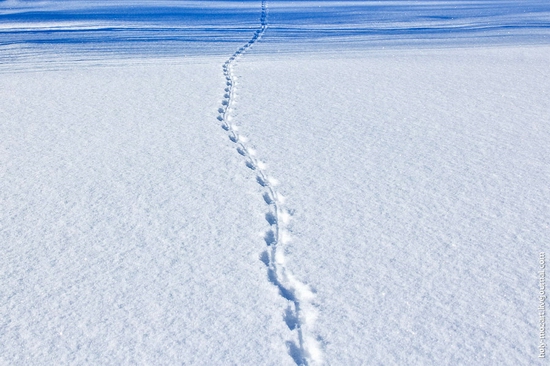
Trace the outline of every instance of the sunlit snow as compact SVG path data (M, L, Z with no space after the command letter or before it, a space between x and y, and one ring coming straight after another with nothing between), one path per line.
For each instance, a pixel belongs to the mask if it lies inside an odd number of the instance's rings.
M474 0L418 1L159 1L3 0L0 9L0 365L528 365L545 364L544 307L541 252L548 254L550 233L550 3L543 1Z

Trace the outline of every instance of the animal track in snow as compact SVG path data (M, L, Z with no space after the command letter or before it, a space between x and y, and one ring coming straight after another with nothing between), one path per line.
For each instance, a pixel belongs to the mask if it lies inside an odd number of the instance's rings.
M264 34L267 28L267 0L262 0L260 22L260 28L255 31L251 39L231 55L223 65L223 70L226 86L217 119L222 122L222 127L228 134L229 140L237 145L236 150L245 160L245 165L256 173L256 180L264 190L262 196L269 209L264 218L271 227L264 233L264 238L267 248L260 256L260 260L266 265L268 279L278 290L280 295L287 300L288 305L282 312L282 318L290 331L294 332L296 339L286 342L288 353L297 365L318 365L323 363L323 354L320 339L314 335L314 325L317 315L317 308L314 303L315 295L311 288L297 279L286 266L285 245L292 239L287 227L292 215L292 211L287 210L284 205L284 197L275 188L278 184L277 180L267 175L265 163L257 158L255 150L247 145L248 140L246 136L239 135L237 126L231 123L233 115L236 95L237 78L234 74L233 68L237 60L245 54Z

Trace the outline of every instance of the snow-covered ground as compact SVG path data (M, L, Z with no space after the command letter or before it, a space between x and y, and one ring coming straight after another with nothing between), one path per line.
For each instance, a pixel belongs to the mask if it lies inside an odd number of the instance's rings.
M539 356L539 253L548 251L550 240L550 45L550 5L542 1L347 1L269 2L262 13L262 1L8 1L0 3L0 365L88 364L209 365L519 365L546 364Z
M294 211L292 233L294 240L288 246L289 267L298 278L316 287L319 316L316 327L326 344L326 358L332 364L528 365L537 361L537 269L539 252L548 248L550 237L550 103L548 97L550 47L530 48L509 48L382 52L358 54L354 57L285 58L264 60L250 55L237 68L243 86L236 121L242 121L242 132L253 138L274 176L282 180L281 191Z

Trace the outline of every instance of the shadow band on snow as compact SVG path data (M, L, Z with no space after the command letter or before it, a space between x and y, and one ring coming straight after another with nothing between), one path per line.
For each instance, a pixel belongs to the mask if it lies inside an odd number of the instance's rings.
M150 6L151 2L100 1L90 3L83 1L59 2L42 2L18 1L0 2L0 63L26 55L54 52L58 54L81 54L155 56L181 56L211 54L226 54L238 43L248 41L258 22L258 0L237 1L227 0L209 2L199 1L158 1L156 6ZM400 45L405 46L424 42L429 44L484 43L548 43L550 39L550 2L537 0L513 1L509 0L383 1L279 1L269 1L270 26L262 41L262 48L255 52L289 51L330 48L363 48Z

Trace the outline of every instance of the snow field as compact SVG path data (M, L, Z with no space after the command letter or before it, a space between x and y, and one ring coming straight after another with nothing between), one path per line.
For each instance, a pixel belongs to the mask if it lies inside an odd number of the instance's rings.
M0 306L0 363L5 364L202 364L293 364L285 349L287 327L282 320L280 295L266 279L265 265L258 259L266 244L256 235L266 229L265 204L254 176L250 176L216 122L218 99L223 86L219 68L223 60L208 58L201 61L163 60L153 64L85 67L66 70L2 74L0 165L0 240L2 244Z
M548 248L550 207L549 128L547 91L550 85L547 63L549 47L514 47L370 51L344 55L277 55L250 54L234 69L243 86L234 119L260 150L273 175L281 179L280 192L285 195L293 217L289 231L293 239L285 248L287 269L316 291L317 317L316 328L324 344L326 363L335 365L372 364L390 365L443 364L513 365L539 363L537 345L536 278L538 253Z
M2 15L0 51L0 231L0 363L33 365L59 363L63 364L414 365L525 365L538 363L537 268L539 253L548 249L550 221L549 117L548 4L536 1L470 2L271 2L268 20L266 2L132 2L70 2L42 1L38 3L11 0L0 5Z
M294 340L287 340L288 353L298 365L315 365L323 363L323 354L319 340L314 336L314 323L317 317L317 311L313 301L315 297L309 286L299 281L286 267L284 248L292 239L286 228L292 215L284 207L285 197L277 191L278 180L267 175L266 171L267 167L263 161L259 160L254 149L248 148L249 138L239 133L239 126L232 123L238 93L237 78L233 71L234 66L253 45L262 38L267 28L267 9L266 2L262 1L261 25L248 42L237 50L223 65L223 72L225 76L226 84L224 98L219 109L218 120L222 122L222 128L228 132L229 140L237 145L236 151L245 158L245 165L251 170L256 172L256 180L265 190L262 196L269 209L266 215L266 221L272 226L263 235L268 248L261 256L262 261L267 267L268 280L279 290L280 295L288 302L284 314L284 319L290 331L295 331Z

